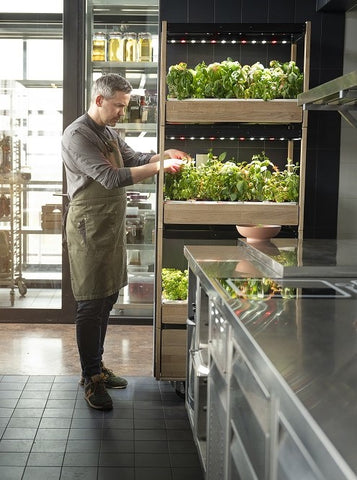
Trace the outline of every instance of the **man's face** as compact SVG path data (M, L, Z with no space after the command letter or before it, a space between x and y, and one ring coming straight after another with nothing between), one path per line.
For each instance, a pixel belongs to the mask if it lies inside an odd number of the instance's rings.
M120 117L124 116L126 107L128 106L130 99L130 93L126 93L117 91L113 97L109 99L106 99L102 96L100 94L97 98L96 104L98 108L98 111L101 122L103 125L114 126L119 121Z

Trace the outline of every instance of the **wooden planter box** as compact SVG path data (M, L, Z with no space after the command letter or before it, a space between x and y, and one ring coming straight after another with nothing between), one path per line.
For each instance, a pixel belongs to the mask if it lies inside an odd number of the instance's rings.
M165 224L229 225L248 224L252 223L259 224L298 225L299 217L299 207L297 203L256 202L221 202L199 201L166 201L164 204L164 216L163 220Z
M204 123L233 122L271 124L281 124L298 123L302 122L302 107L298 106L296 99L288 100L274 100L266 101L258 99L189 99L181 100L171 99L166 102L166 123Z
M161 308L161 323L166 324L186 324L187 318L187 301L176 301L178 302L163 301Z

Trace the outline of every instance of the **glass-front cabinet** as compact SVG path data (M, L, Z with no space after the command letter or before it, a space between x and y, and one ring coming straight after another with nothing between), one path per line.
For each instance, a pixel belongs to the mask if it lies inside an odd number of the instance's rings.
M0 47L2 54L2 67L0 73L0 308L41 309L61 309L62 260L61 212L62 206L62 164L60 150L62 126L63 45L62 32L62 18L63 2L59 0L48 2L37 0L30 2L15 0L11 2L0 1L1 20L0 25Z
M125 115L115 127L119 134L134 150L144 152L157 152L157 98L158 44L158 0L87 0L87 61L86 98L87 108L90 102L91 86L94 80L103 74L110 73L117 73L125 77L133 86L131 99ZM113 310L113 315L120 316L151 319L153 314L155 242L156 179L150 179L145 182L127 187L127 205L126 222L128 261L128 285L120 293L118 301Z

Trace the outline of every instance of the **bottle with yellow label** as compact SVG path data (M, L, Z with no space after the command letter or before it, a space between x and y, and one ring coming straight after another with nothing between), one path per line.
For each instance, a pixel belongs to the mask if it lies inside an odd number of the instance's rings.
M108 59L110 61L116 62L123 61L123 56L122 47L123 41L121 32L111 32L109 35Z
M97 32L93 34L92 49L92 61L106 61L107 59L107 37L105 33L101 32Z
M135 32L128 32L124 34L124 37L125 59L126 62L136 62L137 60L137 36Z
M138 34L138 61L141 62L151 62L152 60L152 38L150 33L146 32L142 32Z

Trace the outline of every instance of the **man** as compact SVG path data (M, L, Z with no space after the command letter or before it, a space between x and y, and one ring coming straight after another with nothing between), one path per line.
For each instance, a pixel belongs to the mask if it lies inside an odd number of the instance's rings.
M104 343L110 311L117 299L119 291L127 282L125 237L126 213L126 196L125 187L139 182L158 173L159 169L159 155L146 154L134 151L121 139L113 128L124 113L129 101L132 88L127 80L116 74L108 74L101 77L93 84L91 104L87 112L68 126L64 132L62 142L62 156L65 167L68 187L69 207L66 220L66 234L70 266L72 290L77 303L76 320L76 335L82 371L80 383L84 385L85 399L92 408L103 410L112 409L112 400L106 388L126 388L127 380L116 375L102 364ZM164 172L175 173L180 170L185 153L177 150L165 151Z

